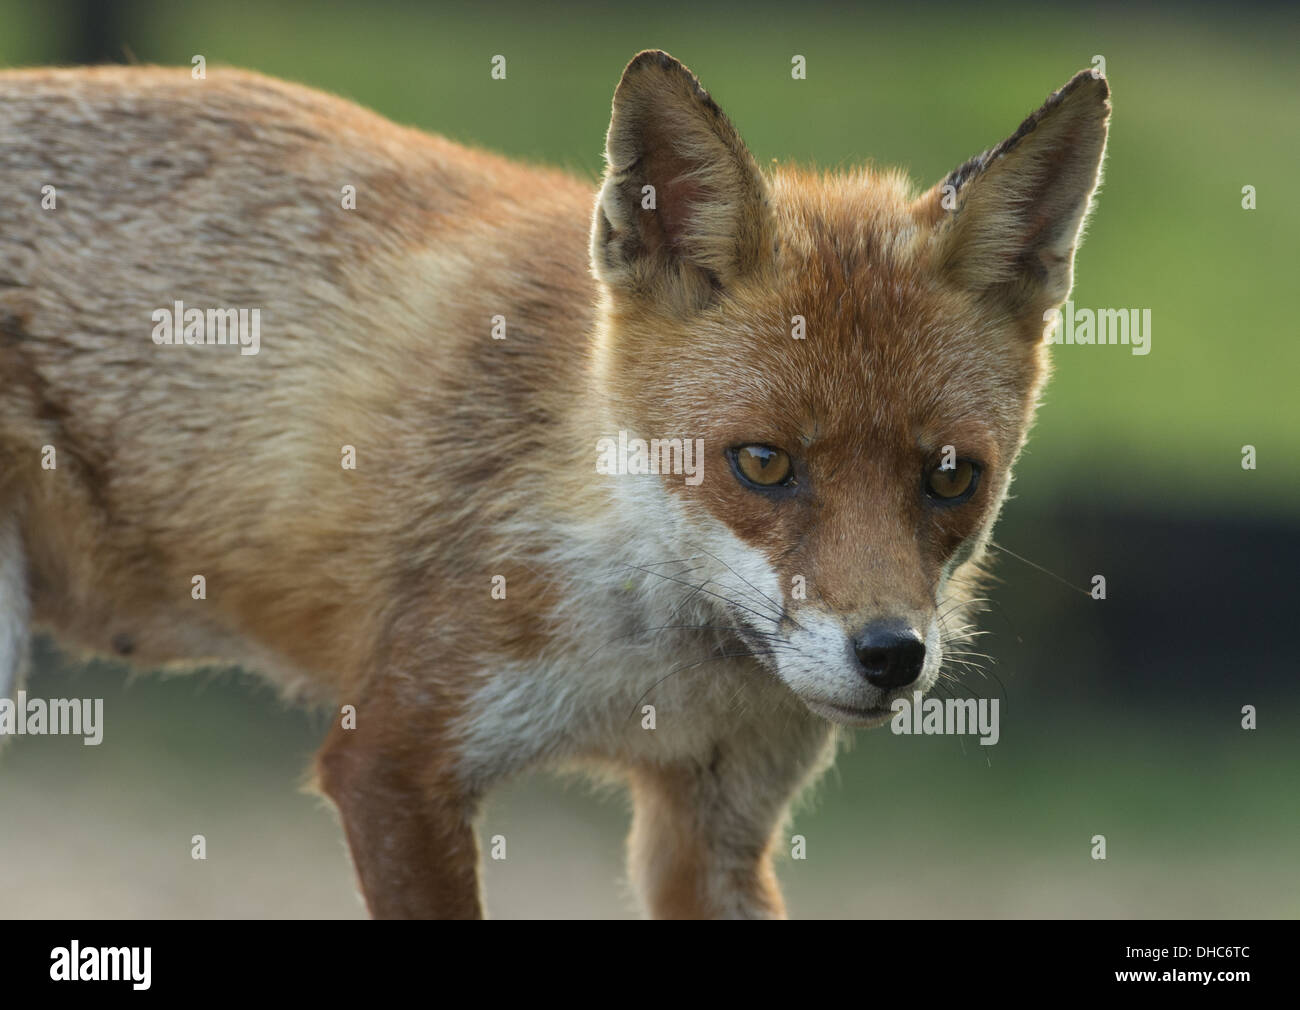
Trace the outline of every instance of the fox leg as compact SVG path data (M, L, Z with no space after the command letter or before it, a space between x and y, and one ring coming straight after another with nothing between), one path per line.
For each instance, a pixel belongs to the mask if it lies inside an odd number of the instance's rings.
M438 728L404 721L400 707L369 704L358 706L357 729L334 728L317 757L317 782L338 808L367 907L373 918L481 918L483 914L479 878L479 852L472 821L476 804L455 781L447 754L438 750Z
M21 531L16 515L0 516L0 697L14 697L14 692L22 684L29 653L30 606L25 558Z
M774 733L763 750L720 742L707 760L638 764L631 769L630 780L634 803L633 825L629 841L629 873L649 913L656 918L785 918L785 908L773 865L773 855L781 842L780 831L797 790L827 764L832 750L829 724L808 724L802 738L787 740Z

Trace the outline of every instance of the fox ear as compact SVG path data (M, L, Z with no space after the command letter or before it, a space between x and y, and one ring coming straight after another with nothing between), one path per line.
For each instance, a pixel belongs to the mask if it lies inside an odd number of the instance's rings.
M959 167L922 199L936 225L940 269L956 284L991 298L1013 314L1033 317L1064 302L1071 288L1074 256L1100 175L1110 114L1109 88L1105 78L1083 70L1052 96L1005 141Z
M706 305L716 292L756 268L771 240L765 184L755 162L730 122L687 68L663 51L644 51L629 63L615 92L606 145L607 170L594 212L591 254L594 274L612 289L688 312Z

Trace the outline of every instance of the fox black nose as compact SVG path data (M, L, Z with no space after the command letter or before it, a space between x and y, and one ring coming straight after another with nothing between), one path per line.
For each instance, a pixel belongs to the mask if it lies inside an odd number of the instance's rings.
M924 662L926 650L923 640L916 630L900 623L881 622L868 625L853 641L853 647L865 678L875 687L886 690L907 686L919 678Z

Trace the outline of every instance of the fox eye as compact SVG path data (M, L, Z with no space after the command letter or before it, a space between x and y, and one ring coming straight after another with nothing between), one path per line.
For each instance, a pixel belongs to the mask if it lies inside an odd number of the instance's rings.
M762 445L747 445L731 450L729 455L734 469L744 481L762 488L768 488L793 484L793 466L790 457L784 450Z
M953 467L936 466L928 472L926 483L927 495L947 505L958 504L967 500L972 496L977 486L980 471L977 465L969 460L959 459Z

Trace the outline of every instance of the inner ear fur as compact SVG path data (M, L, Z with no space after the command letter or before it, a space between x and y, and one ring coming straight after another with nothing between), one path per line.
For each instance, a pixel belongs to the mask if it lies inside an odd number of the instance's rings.
M715 293L756 270L772 241L766 185L751 154L726 116L685 66L664 52L647 50L630 61L616 90L606 144L606 172L595 210L592 235L592 266L598 278L617 291L689 310L707 303Z
M999 145L962 164L922 198L936 231L938 269L956 285L996 301L1011 313L1027 315L1044 312L1062 304L1071 290L1074 258L1101 174L1110 115L1109 88L1105 79L1086 69L1075 75Z

